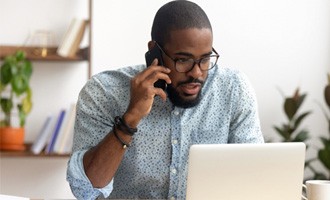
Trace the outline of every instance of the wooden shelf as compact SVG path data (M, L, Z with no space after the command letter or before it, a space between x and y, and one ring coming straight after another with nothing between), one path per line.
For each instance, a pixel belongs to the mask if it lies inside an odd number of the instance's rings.
M33 154L30 150L31 144L25 144L26 150L22 151L7 151L1 150L0 153L0 158L7 158L24 157L41 157L46 158L50 157L52 158L56 157L61 158L67 158L71 155L69 154L47 154L43 152L39 154Z
M89 53L89 48L80 49L77 53L77 55L73 57L62 57L60 56L56 53L57 47L55 47L47 48L47 55L43 57L42 55L41 57L41 52L40 48L36 47L29 47L23 46L25 47L13 46L0 46L0 60L4 60L5 56L15 53L18 50L22 50L26 52L27 56L28 59L32 61L67 61L65 62L72 61L88 61Z

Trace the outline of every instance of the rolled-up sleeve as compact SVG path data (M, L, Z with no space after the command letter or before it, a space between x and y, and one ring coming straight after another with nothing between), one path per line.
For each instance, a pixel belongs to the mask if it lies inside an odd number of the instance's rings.
M100 196L107 197L108 197L113 189L113 181L112 181L106 186L102 188L94 188L86 175L84 171L83 162L83 157L86 151L87 150L82 150L84 151L77 151L73 153L68 163L67 174L67 181L69 182L72 192L77 199L95 199Z

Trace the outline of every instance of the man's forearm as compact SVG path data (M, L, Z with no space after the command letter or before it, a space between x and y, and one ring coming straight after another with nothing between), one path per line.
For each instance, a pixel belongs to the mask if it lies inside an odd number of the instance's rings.
M99 144L91 149L85 153L83 160L84 169L87 176L95 188L101 188L106 186L111 181L119 166L122 160L125 150L120 141L116 137L112 130ZM116 132L120 138L128 143L131 141L132 137L123 133L120 129L116 129Z

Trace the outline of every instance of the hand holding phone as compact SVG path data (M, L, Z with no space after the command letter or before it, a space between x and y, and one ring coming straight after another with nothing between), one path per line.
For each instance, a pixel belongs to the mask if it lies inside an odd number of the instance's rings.
M162 53L158 46L159 45L155 45L152 49L145 53L146 64L148 68L156 57L158 60L158 65L163 66L164 66L162 55ZM160 88L164 90L166 89L166 81L160 79L154 83L154 87L156 87Z

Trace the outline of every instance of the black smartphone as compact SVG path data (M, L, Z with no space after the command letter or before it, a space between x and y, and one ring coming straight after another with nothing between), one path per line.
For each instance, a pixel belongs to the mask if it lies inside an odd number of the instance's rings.
M158 65L163 66L164 66L162 55L162 53L158 46L159 45L155 45L152 49L145 53L146 64L148 68L156 57L158 60ZM164 90L166 89L166 84L165 80L162 80L160 79L154 83L154 86L160 88Z

